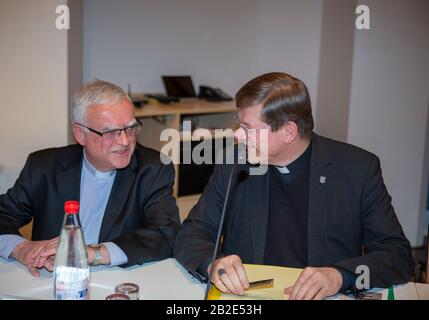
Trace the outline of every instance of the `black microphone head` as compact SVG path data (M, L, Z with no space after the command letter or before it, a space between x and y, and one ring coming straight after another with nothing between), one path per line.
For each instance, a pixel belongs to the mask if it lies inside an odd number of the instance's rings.
M240 170L237 175L237 180L238 182L242 182L248 178L249 174L248 170Z

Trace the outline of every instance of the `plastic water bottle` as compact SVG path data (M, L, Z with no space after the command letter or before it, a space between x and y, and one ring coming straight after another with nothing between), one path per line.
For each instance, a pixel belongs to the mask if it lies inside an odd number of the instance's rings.
M54 276L54 294L56 300L86 300L89 296L89 268L85 242L83 236L78 217L79 205L79 201L66 201L64 206L65 214L63 226L61 231L60 238L55 259Z

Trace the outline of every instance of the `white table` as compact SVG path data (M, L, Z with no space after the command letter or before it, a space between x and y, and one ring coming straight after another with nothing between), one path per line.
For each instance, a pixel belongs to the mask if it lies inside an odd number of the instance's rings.
M174 259L168 259L160 261L148 263L124 269L125 268L113 267L109 268L101 266L91 268L90 279L90 299L104 299L108 295L114 293L114 288L117 284L125 282L131 282L137 284L140 288L140 299L153 300L192 299L196 300L203 299L205 286L193 277ZM42 269L40 278L33 277L25 267L16 261L8 262L0 257L0 298L6 299L23 297L29 299L53 299L53 284L52 273Z
M410 282L408 283L394 286L394 300L429 300L429 284L417 283ZM354 296L347 296L342 294L338 294L334 296L326 299L331 300L355 300ZM388 289L374 288L368 291L371 292L382 293L382 300L388 300Z
M100 266L91 268L90 281L90 299L104 299L108 295L114 292L114 287L118 284L124 282L131 282L137 284L140 288L140 299L149 300L202 300L204 295L205 286L193 277L174 259L170 259L149 263L128 268L111 267L111 268ZM53 299L53 286L52 273L42 269L40 278L33 277L25 267L16 261L8 262L0 257L0 300L11 298L17 299L21 298L32 299ZM399 300L414 299L420 299L429 300L429 284L409 283L404 285L395 286L395 299ZM352 297L338 294L333 297L327 298L337 300L352 299ZM383 299L387 299L387 289L372 289L371 291L382 292Z

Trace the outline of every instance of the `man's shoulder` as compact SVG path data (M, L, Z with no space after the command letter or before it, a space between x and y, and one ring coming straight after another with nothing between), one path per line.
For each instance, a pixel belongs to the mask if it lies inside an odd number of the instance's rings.
M59 161L57 159L65 159L72 156L80 155L82 151L82 147L78 144L69 145L60 147L55 147L38 150L33 152L29 155L29 159L34 163L46 164Z
M373 161L378 160L378 158L375 154L360 147L352 144L339 141L318 135L315 135L315 139L318 144L322 145L324 149L328 150L329 153L333 160L337 162L349 163L353 165L359 163L363 164L365 163L369 163Z

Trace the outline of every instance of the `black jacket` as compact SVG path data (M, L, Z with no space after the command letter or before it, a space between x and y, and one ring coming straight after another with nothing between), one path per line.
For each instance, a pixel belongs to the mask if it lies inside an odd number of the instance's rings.
M404 235L391 203L391 199L383 182L379 159L374 155L357 147L335 141L313 134L310 169L308 224L308 266L337 266L355 274L358 265L368 265L370 272L370 286L375 287L384 287L409 281L414 271L415 262L412 256L409 242ZM223 243L220 254L224 255L237 254L244 263L263 264L268 216L269 190L269 175L253 176L248 175L249 164L237 165L223 230ZM232 165L217 165L215 170L199 201L191 211L181 228L176 239L174 255L181 264L197 277L201 276L196 270L211 257ZM364 247L365 254L361 255Z
M160 153L137 144L129 165L125 168L117 171L101 226L99 242L111 241L120 247L128 257L127 266L171 257L176 234L180 225L177 205L172 194L172 188L174 181L174 166L161 164ZM68 200L79 200L81 170L83 149L79 144L43 150L30 154L22 171L14 186L6 194L0 195L0 234L19 234L19 228L26 224L34 217L32 239L37 240L51 239L59 235L64 217L64 202Z

